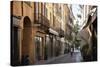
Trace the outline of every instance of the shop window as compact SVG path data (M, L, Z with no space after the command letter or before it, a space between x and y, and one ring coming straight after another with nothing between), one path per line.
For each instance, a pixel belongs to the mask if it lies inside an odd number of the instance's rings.
M44 47L42 46L43 44L43 38L42 37L36 36L35 39L35 51L36 61L37 61L41 60L43 52L44 51L40 48Z
M55 37L53 37L53 50L52 48L53 52L52 50L53 56L54 57L55 56L55 52L56 46L55 48L56 42Z
M50 41L49 40L49 36L47 34L46 38L45 43L46 41L45 45L46 43L45 48L45 57L44 57L46 61L50 55L49 54L49 45Z

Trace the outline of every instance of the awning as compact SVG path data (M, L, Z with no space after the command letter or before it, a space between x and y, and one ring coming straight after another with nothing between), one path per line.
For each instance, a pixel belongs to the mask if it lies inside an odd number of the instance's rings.
M65 43L65 42L64 38L61 38L61 42Z
M54 30L50 28L49 27L49 32L53 34L58 36L59 35L58 32L57 32Z

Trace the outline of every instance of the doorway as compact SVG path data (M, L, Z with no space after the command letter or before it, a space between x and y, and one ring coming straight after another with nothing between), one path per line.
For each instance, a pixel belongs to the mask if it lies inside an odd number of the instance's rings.
M32 39L32 33L31 20L30 21L29 17L26 16L23 21L23 32L22 30L23 34L22 45L22 59L25 59L24 57L28 56L30 59L30 46L32 42L31 43ZM23 61L24 60L22 60L22 61Z
M35 36L35 54L36 60L35 58L36 63L40 61L41 59L42 61L43 52L42 48L43 50L43 37L37 36Z
M11 65L15 65L14 66L19 64L19 51L18 38L18 27L14 27L12 28L11 37Z

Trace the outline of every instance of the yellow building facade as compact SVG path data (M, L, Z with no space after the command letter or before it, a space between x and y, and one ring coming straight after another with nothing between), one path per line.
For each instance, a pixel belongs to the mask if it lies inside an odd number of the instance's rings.
M24 62L25 57L27 57L29 61L29 64L35 64L42 63L46 60L53 59L51 58L57 57L63 54L64 54L65 41L66 23L67 23L66 19L68 19L69 13L65 12L68 11L67 5L63 4L47 3L36 2L22 1L11 1L11 42L11 65L23 65L23 60Z

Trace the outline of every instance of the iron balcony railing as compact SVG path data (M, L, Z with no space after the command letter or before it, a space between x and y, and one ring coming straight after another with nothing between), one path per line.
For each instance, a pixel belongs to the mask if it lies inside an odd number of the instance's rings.
M42 26L48 27L49 29L50 25L49 20L46 18L48 17L46 17L40 13L35 13L34 15L34 19L35 23L34 21L35 24L40 24Z
M64 37L64 29L63 31L60 27L58 30L59 34L60 37Z

